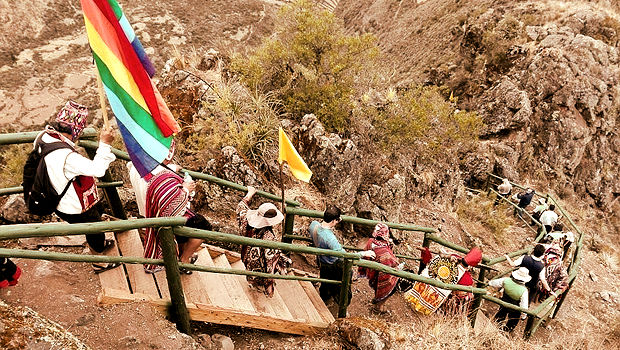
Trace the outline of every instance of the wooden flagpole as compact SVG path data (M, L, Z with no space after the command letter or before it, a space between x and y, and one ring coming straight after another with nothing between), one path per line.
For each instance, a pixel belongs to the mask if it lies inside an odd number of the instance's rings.
M280 163L280 172L281 192L281 209L282 213L286 216L286 206L285 202L284 189L283 164L285 162ZM285 232L285 225L283 222L282 229L282 236L284 236Z
M101 78L97 69L95 69L97 78L98 89L99 97L100 104L103 118L103 125L104 129L108 129L110 127L108 118L106 105L102 82Z

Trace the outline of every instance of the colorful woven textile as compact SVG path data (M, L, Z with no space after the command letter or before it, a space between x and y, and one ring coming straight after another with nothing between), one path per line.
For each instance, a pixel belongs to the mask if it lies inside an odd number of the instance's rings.
M243 245L241 252L241 257L247 271L263 272L274 274L276 273L285 274L292 261L279 250L268 248L247 246ZM243 200L238 204L237 211L241 235L252 238L275 241L277 240L271 226L260 228L255 228L249 225L247 219L247 214L250 210L247 204ZM247 276L247 281L254 287L260 290L269 297L273 296L275 283L273 279L251 276Z
M181 129L170 112L157 89L149 78L154 74L154 69L116 0L81 0L87 34L97 68L129 154L134 165L142 177L149 173L167 157L172 140L172 135Z
M426 315L433 313L444 303L450 293L445 290L420 282L414 282L413 287L408 291L404 295L405 300L409 303L414 310Z
M399 279L398 277L371 269L360 267L358 268L359 274L368 278L370 287L375 291L374 303L380 302L388 298L396 287L398 283ZM391 249L389 243L381 239L370 238L366 245L365 250L373 250L376 255L374 261L390 267L398 267L398 261Z
M183 178L171 171L166 169L153 177L149 182L146 195L146 218L160 217L187 216L193 216L193 213L188 209L189 195L183 188ZM159 239L159 228L146 228L146 235L144 245L144 258L160 259L163 257ZM145 265L145 270L152 273L161 270L163 267L156 265Z

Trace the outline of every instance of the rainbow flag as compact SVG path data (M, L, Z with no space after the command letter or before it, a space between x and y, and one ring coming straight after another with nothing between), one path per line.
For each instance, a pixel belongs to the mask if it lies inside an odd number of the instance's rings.
M147 175L167 157L174 135L180 128L151 79L155 71L142 46L116 0L81 0L87 34L97 68L102 80L104 88L128 152L134 165L141 176Z

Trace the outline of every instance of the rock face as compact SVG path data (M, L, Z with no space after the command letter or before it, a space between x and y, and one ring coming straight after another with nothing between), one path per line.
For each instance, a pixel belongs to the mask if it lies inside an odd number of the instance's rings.
M0 210L0 216L6 221L13 224L27 223L40 220L40 217L29 214L29 212L24 201L22 194L15 194L10 196Z
M329 201L338 205L345 211L350 211L354 203L356 194L361 182L362 157L356 146L351 140L343 139L336 134L327 132L314 114L309 114L303 117L300 127L293 131L300 137L300 153L304 154L308 165L314 174L311 180L321 192L325 194Z
M401 85L431 84L449 86L463 108L478 111L485 121L481 144L475 155L467 155L460 165L463 180L470 186L482 185L487 169L522 183L532 180L551 185L556 194L577 195L610 212L620 193L620 180L615 174L620 164L620 139L616 130L620 108L619 65L620 24L618 1L576 1L565 3L533 1L487 1L463 2L427 1L422 4L400 2L376 10L376 1L340 0L337 12L343 19L348 30L375 34L386 58L391 60ZM437 178L445 169L430 169ZM436 189L429 189L434 197L438 193ZM424 171L416 169L418 179Z
M0 300L0 348L5 349L72 349L87 350L89 348L71 333L57 323L49 320L43 317L28 307L10 306Z
M604 40L610 29L599 24L605 17L601 13L582 10L568 17L563 25L530 26L526 28L530 41L526 44L530 47L528 56L512 68L510 73L483 94L481 99L484 103L480 111L487 125L483 136L497 144L490 152L500 162L494 167L507 176L541 174L557 185L556 190L564 192L571 182L576 193L589 194L601 208L607 207L620 192L620 182L612 169L618 169L620 165L620 142L616 130L620 105L620 91L618 84L620 77L620 64L617 46L613 46ZM510 162L501 161L504 155L516 154Z
M337 325L339 334L346 340L356 346L361 350L382 350L387 348L384 340L374 331L361 325L360 324L359 320L341 319Z

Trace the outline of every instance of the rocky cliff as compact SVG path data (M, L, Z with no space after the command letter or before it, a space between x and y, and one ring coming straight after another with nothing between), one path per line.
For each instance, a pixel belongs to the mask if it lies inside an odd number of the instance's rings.
M479 111L487 125L482 133L479 151L467 161L462 169L467 182L473 186L482 181L485 171L493 171L520 182L533 181L541 190L546 187L562 196L575 195L606 211L612 211L620 194L620 179L616 176L619 168L620 140L616 129L620 107L620 64L618 48L620 33L618 3L611 1L546 1L427 1L417 4L388 0L377 2L342 0L335 12L342 17L350 31L375 33L379 37L382 48L400 74L401 84L435 84L449 86L459 98L462 108Z

